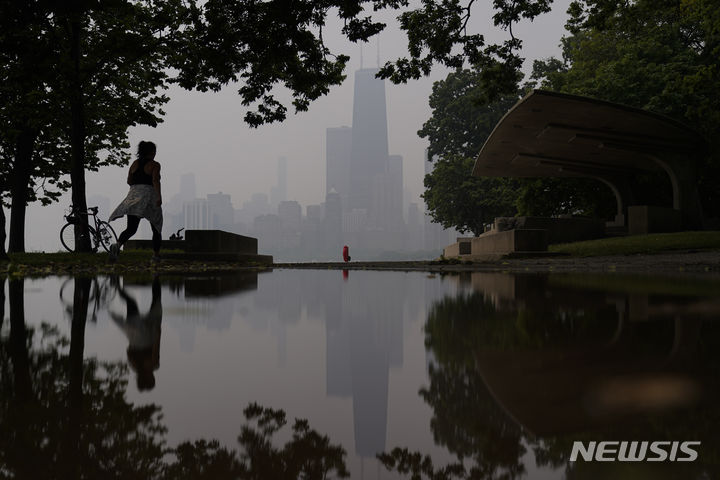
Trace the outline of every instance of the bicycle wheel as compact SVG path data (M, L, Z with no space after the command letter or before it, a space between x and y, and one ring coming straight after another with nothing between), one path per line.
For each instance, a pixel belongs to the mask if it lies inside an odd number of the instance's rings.
M98 235L94 238L97 238L105 251L108 252L110 251L110 247L113 243L117 243L117 237L113 229L109 223L104 221L98 221Z
M60 233L60 237L63 247L67 250L71 252L75 252L75 245L74 224L68 223L62 227Z
M65 249L71 252L75 252L75 245L74 224L67 223L61 230L60 234L61 242ZM94 228L89 226L88 226L91 239L91 243L92 251L96 252L98 247Z

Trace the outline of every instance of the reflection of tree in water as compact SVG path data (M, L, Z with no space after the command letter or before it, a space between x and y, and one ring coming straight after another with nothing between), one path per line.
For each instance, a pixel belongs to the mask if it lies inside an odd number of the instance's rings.
M123 363L98 362L95 358L77 362L78 353L70 351L79 344L61 336L57 330L44 325L38 331L26 330L23 315L22 280L11 280L10 295L11 334L0 343L0 416L2 424L0 439L0 471L10 473L9 478L100 478L153 478L159 475L164 447L162 439L165 429L160 422L160 409L153 405L137 407L127 402L125 395L127 385L128 369ZM79 282L75 297L86 302L88 282ZM87 312L86 305L76 305L75 312ZM73 324L74 332L85 332Z
M419 393L434 410L431 426L436 442L457 455L460 461L471 458L474 463L468 470L469 478L517 478L526 472L521 459L526 453L526 446L534 443L528 435L503 409L489 391L476 366L476 353L482 347L512 351L518 349L541 348L549 344L556 345L579 339L611 336L614 324L585 311L581 319L572 309L543 312L536 308L531 309L498 308L479 292L439 300L431 309L426 326L426 347L433 352L436 362L429 366L429 386Z
M525 351L543 352L592 344L605 346L618 326L615 311L597 302L595 308L584 308L569 303L527 302L499 307L478 292L442 300L432 307L425 327L427 347L435 361L429 365L429 385L419 393L433 410L431 426L435 441L457 456L457 463L444 468L436 467L428 456L398 448L379 457L387 468L420 479L452 479L456 478L511 479L527 475L523 462L528 447L532 449L537 466L565 467L567 478L707 478L707 474L718 474L714 467L720 459L716 428L720 421L720 411L716 403L720 389L720 325L716 322L704 322L702 336L690 364L658 367L658 371L701 377L709 397L692 409L638 413L629 423L615 422L591 431L578 430L570 433L534 436L510 416L489 390L478 368L478 352L483 351L520 352ZM661 464L658 469L643 463L634 465L582 462L568 463L573 440L649 440L702 440L701 463ZM630 344L637 351L655 351L667 341L667 322L647 322L639 327L642 340Z
M166 468L166 479L196 479L200 478L215 479L221 478L244 479L321 479L338 477L345 478L349 476L344 461L345 451L341 446L331 444L329 438L311 429L306 421L296 419L292 427L292 438L281 447L274 446L271 438L287 424L284 411L265 408L253 403L244 410L244 414L249 423L243 426L238 440L242 448L242 453L238 455L234 451L221 447L217 441L205 441L185 442L174 449L177 460Z
M344 463L345 450L310 428L305 420L294 420L291 439L278 448L272 438L287 424L284 412L251 405L244 412L248 423L242 427L238 440L241 453L223 447L215 440L200 440L184 443L174 448L167 448L161 409L156 405L134 405L126 399L129 371L124 362L101 362L94 358L83 359L83 339L90 282L86 279L76 279L71 339L64 337L54 328L44 325L36 330L26 328L24 316L23 280L10 280L10 335L0 341L0 478L80 479L84 478L153 479L204 479L295 478L318 479L349 476ZM5 304L0 294L0 306Z

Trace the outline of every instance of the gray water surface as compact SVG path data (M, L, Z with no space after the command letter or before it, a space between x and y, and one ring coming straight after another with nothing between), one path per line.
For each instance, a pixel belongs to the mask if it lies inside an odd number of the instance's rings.
M280 270L223 276L6 279L1 344L0 478L273 478L339 476L345 467L352 478L412 478L395 470L404 453L428 456L424 478L555 478L716 478L720 451L715 428L719 424L720 308L717 279L566 274L522 275L483 273L440 275L416 272ZM573 441L701 441L697 462L568 462ZM441 467L461 463L464 468L438 475Z

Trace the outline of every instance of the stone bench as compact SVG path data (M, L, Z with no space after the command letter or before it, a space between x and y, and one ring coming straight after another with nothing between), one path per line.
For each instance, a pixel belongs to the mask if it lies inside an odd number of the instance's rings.
M258 252L258 243L256 238L249 237L220 230L187 230L185 233L185 252L192 252L215 253L233 253L251 255L256 255Z
M253 262L265 264L270 264L274 261L271 255L258 255L258 239L220 230L185 230L185 240L162 240L161 249L166 250L180 250L184 253L167 252L162 254L163 258L172 259L223 261L234 261ZM125 249L152 249L152 240L129 240L125 245Z

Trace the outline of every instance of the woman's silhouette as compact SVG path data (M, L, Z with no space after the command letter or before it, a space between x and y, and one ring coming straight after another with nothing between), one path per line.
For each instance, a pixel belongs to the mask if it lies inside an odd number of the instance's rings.
M110 246L110 257L112 261L117 259L120 249L136 232L141 218L145 218L150 222L152 230L152 243L154 252L153 261L158 261L161 244L161 232L163 221L162 208L162 199L160 181L160 164L155 160L156 146L153 142L141 141L138 146L137 159L130 165L127 181L130 189L126 197L112 213L109 219L110 221L127 215L127 228L119 235L118 243Z
M162 316L161 289L159 278L155 275L152 285L152 299L150 308L146 314L140 314L137 303L118 282L117 286L119 294L126 303L126 316L121 315L114 312L110 312L111 317L128 338L129 344L127 350L128 362L137 375L137 384L138 390L151 390L155 385L154 371L159 368L159 358Z

